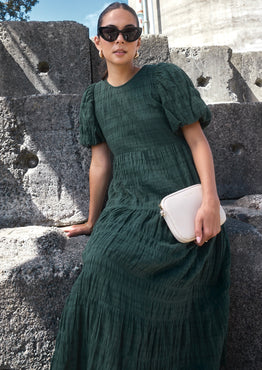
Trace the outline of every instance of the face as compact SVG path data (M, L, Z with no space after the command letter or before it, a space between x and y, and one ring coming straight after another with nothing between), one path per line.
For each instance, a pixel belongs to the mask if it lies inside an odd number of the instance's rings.
M111 42L105 40L100 36L96 36L94 39L97 49L102 51L107 63L116 64L120 65L123 64L127 64L132 62L136 53L140 46L141 41L140 38L134 42L130 42L126 41L121 33L120 33L115 41ZM116 9L106 14L103 18L101 26L103 27L107 26L112 25L116 27L121 30L131 25L137 27L136 19L131 13L126 10L119 8L121 9Z

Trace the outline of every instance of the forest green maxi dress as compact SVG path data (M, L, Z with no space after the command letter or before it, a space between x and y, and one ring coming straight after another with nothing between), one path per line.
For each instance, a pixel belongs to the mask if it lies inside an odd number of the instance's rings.
M223 226L221 233L199 248L194 242L186 244L179 243L170 232L159 212L159 201L167 194L199 182L199 178L195 168L190 150L179 127L199 120L203 128L210 122L210 113L191 81L183 71L175 65L162 63L157 65L146 65L130 80L122 86L114 87L104 80L88 87L82 99L80 115L81 143L86 146L94 145L106 141L113 154L113 178L109 187L108 200L83 253L83 270L75 283L67 300L61 320L51 370L218 370L223 356L228 321L230 252L227 238Z

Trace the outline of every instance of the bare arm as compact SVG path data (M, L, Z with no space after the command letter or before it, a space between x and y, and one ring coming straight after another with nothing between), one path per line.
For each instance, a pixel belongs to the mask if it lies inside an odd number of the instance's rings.
M107 191L111 176L111 160L110 151L106 143L102 143L92 147L92 156L89 173L89 186L90 192L89 211L89 215L87 223L77 225L73 225L64 229L67 235L67 236L71 237L84 234L90 234L101 212L104 203L105 197Z
M197 214L195 222L195 227L196 241L198 245L202 245L208 240L216 235L220 232L220 217L219 208L220 204L217 192L213 159L210 147L206 138L202 130L199 122L192 123L194 124L184 126L182 129L184 136L191 150L196 168L199 175L202 186L203 196L202 204Z
M111 176L111 164L110 151L106 143L103 143L92 147L92 156L89 174L89 187L90 191L89 212L88 223L92 229L99 216L101 212Z

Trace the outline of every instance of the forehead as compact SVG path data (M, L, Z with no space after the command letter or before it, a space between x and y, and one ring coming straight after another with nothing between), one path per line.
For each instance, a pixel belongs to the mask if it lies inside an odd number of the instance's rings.
M121 9L116 9L106 14L103 18L101 26L112 25L114 25L118 27L123 27L128 24L132 24L136 26L137 26L136 18L135 18L133 14L128 11L124 9L120 8Z

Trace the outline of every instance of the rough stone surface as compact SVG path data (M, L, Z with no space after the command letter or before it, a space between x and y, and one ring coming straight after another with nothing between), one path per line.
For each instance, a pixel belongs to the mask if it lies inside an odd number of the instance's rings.
M229 219L226 224L231 245L231 266L230 315L229 326L228 349L228 364L226 369L231 370L260 370L262 367L262 328L261 324L262 320L261 302L262 288L262 251L261 247L262 241L262 234L257 231L253 226L237 220Z
M4 22L0 22L0 63L1 67L0 80L0 96L9 96L18 97L26 95L54 93L73 93L82 94L86 87L91 81L91 66L88 28L75 22L13 22L8 21Z
M53 351L59 320L64 303L73 283L81 270L81 255L88 238L84 236L71 239L67 239L64 233L56 228L34 227L29 226L24 228L6 229L0 230L0 250L1 270L0 291L1 313L0 338L0 369L25 370L48 370Z
M262 51L258 52L235 53L232 55L231 64L233 71L234 77L231 82L231 88L235 91L238 96L238 101L243 102L251 101L253 102L262 101Z
M236 200L228 200L222 202L223 206L226 211L227 215L230 217L238 220L252 225L262 234L262 194L257 194L255 195L249 195Z
M136 65L141 66L145 64L155 64L163 62L170 62L170 54L168 42L168 37L161 35L143 35L141 41L141 46L139 50L139 56L136 61Z
M78 120L80 100L80 95L46 95L12 99L0 99L0 138L1 142L0 153L0 194L1 198L0 207L0 227L10 227L28 225L63 225L80 222L87 219L88 211L88 169L89 151L78 144Z
M244 104L234 103L220 104L209 105L213 116L212 122L205 131L211 146L214 158L217 182L219 194L222 199L234 199L242 197L246 195L262 193L262 183L261 179L262 167L262 103L248 103Z
M206 103L228 102L239 101L235 93L229 89L229 83L233 77L233 71L229 63L233 51L228 46L222 46L218 47L214 46L202 47L176 48L172 48L170 54L171 62L182 68L189 76L192 80L195 86L199 91L202 97Z

